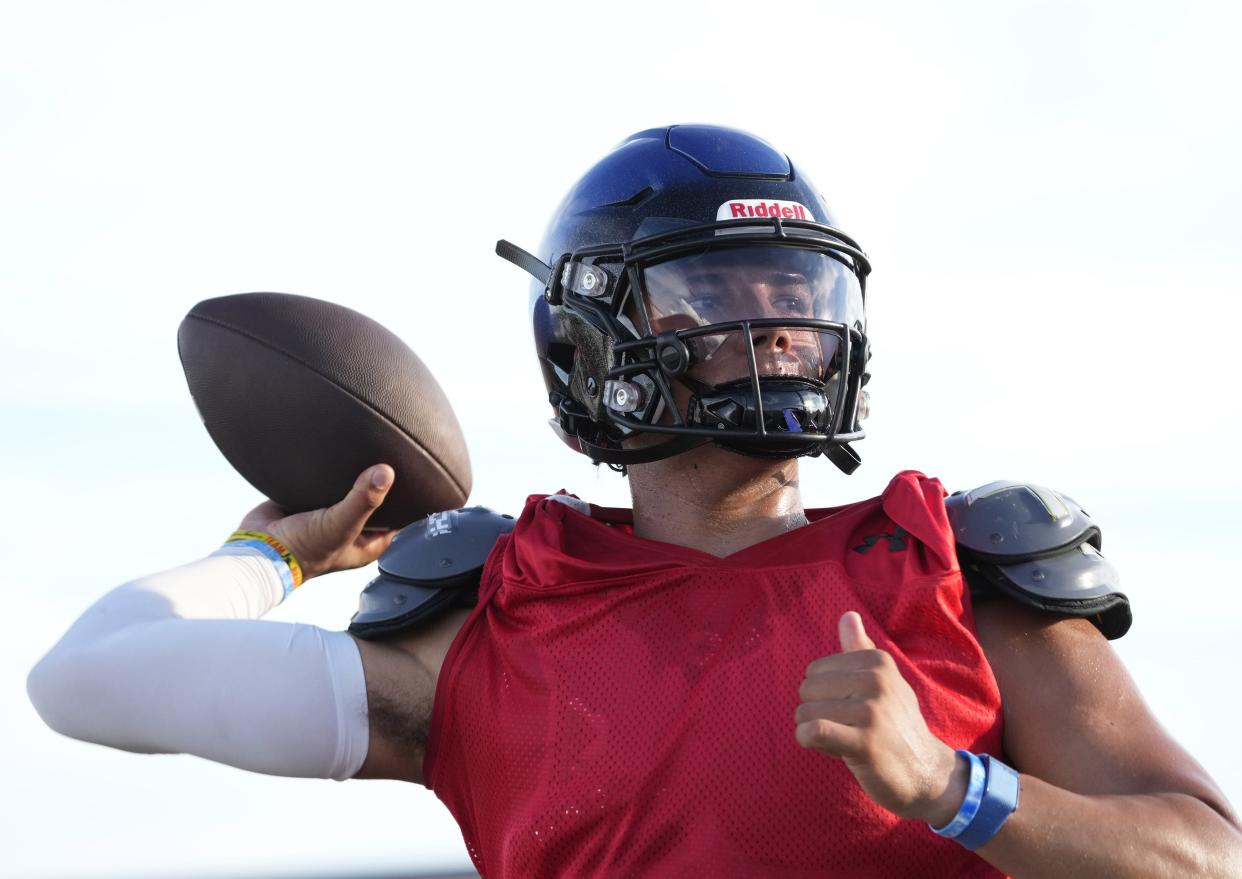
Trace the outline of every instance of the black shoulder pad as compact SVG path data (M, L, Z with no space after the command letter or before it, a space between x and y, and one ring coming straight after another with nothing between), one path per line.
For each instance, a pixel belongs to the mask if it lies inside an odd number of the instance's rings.
M400 531L378 561L380 574L361 593L358 612L352 617L348 631L362 639L377 638L423 626L454 607L472 607L476 602L482 568L499 536L513 529L514 517L478 506L434 514L411 524Z
M959 562L976 600L1000 593L1046 613L1090 619L1109 640L1123 637L1133 621L1128 599L1119 589L1119 577L1114 567L1100 554L1101 530L1072 498L1050 489L1023 483L999 481L965 492L958 492L946 499L946 511L956 539Z

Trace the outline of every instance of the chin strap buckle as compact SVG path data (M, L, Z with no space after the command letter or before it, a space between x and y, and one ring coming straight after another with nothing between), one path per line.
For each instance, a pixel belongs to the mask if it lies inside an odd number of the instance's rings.
M861 458L852 448L849 444L843 443L829 446L823 450L823 454L846 475L852 474L861 464Z

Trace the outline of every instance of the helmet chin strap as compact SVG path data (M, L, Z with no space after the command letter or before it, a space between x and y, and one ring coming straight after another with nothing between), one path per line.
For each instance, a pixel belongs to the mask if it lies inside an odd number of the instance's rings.
M643 464L665 459L706 444L711 440L707 438L691 436L678 436L670 440L653 446L636 449L616 449L599 446L579 437L578 442L582 449L593 461L611 464L624 465Z
M861 465L861 458L848 443L839 443L825 448L823 454L846 475L852 474Z

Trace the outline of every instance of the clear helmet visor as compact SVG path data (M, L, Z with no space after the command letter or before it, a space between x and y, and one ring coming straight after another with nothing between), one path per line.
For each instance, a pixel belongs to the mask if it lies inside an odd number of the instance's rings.
M831 381L843 334L809 326L804 321L825 321L864 331L863 292L852 269L828 253L790 246L728 246L647 266L641 271L646 313L652 335L742 320L766 320L772 323L750 329L759 377L802 378L825 383ZM688 376L709 386L737 380L750 375L750 355L739 329L687 338L695 360Z

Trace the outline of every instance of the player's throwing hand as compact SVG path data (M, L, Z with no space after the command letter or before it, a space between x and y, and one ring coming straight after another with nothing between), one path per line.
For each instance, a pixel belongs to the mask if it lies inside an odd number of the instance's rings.
M358 476L346 497L330 507L289 515L270 499L251 510L243 519L239 528L266 532L284 543L300 563L304 579L335 571L361 567L377 559L390 544L398 529L363 531L368 518L383 501L394 481L394 469L385 463L369 468Z
M966 793L965 763L957 772L955 751L929 731L913 690L902 676L890 654L876 648L864 628L860 614L850 610L838 621L842 652L813 661L799 690L801 702L796 711L796 739L803 746L843 760L869 798L902 818L923 820L938 826L952 818Z

